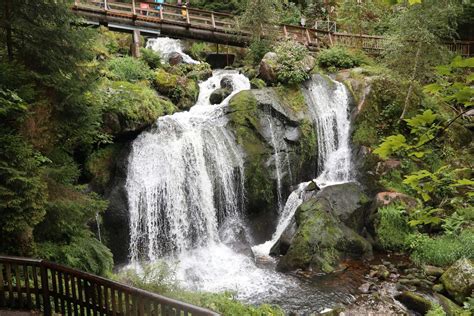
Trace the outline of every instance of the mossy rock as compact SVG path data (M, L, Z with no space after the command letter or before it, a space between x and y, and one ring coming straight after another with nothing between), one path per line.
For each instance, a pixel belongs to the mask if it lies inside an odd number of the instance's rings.
M365 256L369 258L372 254L372 246L353 229L344 224L343 218L351 225L351 217L342 210L341 205L332 205L333 201L332 196L336 194L340 197L350 190L344 185L340 185L336 192L328 187L319 192L316 196L303 203L298 209L296 213L296 223L298 227L287 253L282 257L276 268L281 271L288 271L298 269L309 269L329 273L335 271L343 258L348 257L360 258Z
M257 78L253 78L250 82L251 84L251 88L254 89L261 89L266 87L266 82L261 79Z
M154 78L154 83L156 88L159 92L164 94L167 95L171 93L176 87L178 83L179 77L178 75L172 74L167 72L163 69L159 69L155 71Z
M447 316L461 316L465 315L466 316L470 315L469 312L464 310L458 305L445 296L439 293L435 294L436 299L437 299L445 312Z
M471 295L474 288L474 260L466 259L467 258L456 261L451 267L449 267L446 271L440 278L447 292L453 297L455 301L461 304L463 303L465 299Z
M416 312L422 314L420 315L425 315L428 311L434 307L434 305L432 301L418 293L406 291L394 297L403 304L409 309Z
M95 191L102 193L104 192L112 177L113 168L116 156L121 149L120 144L113 144L106 147L95 152L88 157L86 164L86 171L90 174L92 178L91 183Z
M179 109L183 110L187 110L194 105L197 100L199 93L199 87L196 81L192 79L165 71L164 69L159 69L155 72L154 83L156 90L168 97L176 104Z
M271 154L271 149L266 145L265 140L259 137L258 129L260 128L257 111L257 101L254 96L250 91L243 91L236 94L229 102L229 108L231 112L229 115L230 123L236 135L237 142L242 148L246 156L245 165L247 200L249 201L248 210L262 211L272 205L274 200L273 183L269 177L264 167L265 160L265 156Z
M128 133L138 133L155 122L159 116L173 113L177 110L173 103L157 94L154 90L150 88L144 83L134 83L119 81L105 81L99 90L99 97L103 105L103 127L104 131L110 134L117 135Z

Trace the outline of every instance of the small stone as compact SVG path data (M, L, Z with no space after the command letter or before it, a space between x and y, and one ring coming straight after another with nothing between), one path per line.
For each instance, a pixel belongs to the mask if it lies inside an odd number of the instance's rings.
M231 91L234 89L232 78L228 76L226 76L222 78L220 82L220 87L224 89L227 89Z
M169 55L168 61L171 66L177 65L183 63L184 60L182 55L181 54L177 52L174 52Z
M472 292L474 289L474 261L467 259L460 259L453 264L441 277L440 279L448 293L455 299L455 301L461 304Z
M408 291L406 291L396 296L395 298L403 304L409 309L424 315L431 309L433 305L430 300L426 298L420 294Z
M213 92L212 93L209 100L211 104L218 104L222 103L223 100L228 97L231 93L232 92L227 89L218 89Z
M427 265L423 266L424 271L426 275L431 276L440 277L444 272L444 270L442 268L430 265Z
M312 191L318 191L320 190L319 186L313 181L309 181L311 182L306 186L305 191L309 192Z
M359 289L361 293L366 294L370 293L370 289L372 285L371 283L365 283L361 285L358 289Z
M438 293L442 293L444 290L444 286L441 284L436 284L432 286L432 290Z

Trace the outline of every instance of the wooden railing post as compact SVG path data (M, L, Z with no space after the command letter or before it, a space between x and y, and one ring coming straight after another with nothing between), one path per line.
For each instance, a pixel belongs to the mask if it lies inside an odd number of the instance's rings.
M162 4L160 7L160 11L159 9L160 13L160 19L163 20L163 12L164 8Z
M186 16L187 24L190 24L190 14L188 8L185 8L186 12Z
M136 7L135 0L132 0L132 12L135 19L137 15L136 12Z
M104 9L107 10L108 10L108 3L107 2L109 1L105 0L104 1Z
M212 27L215 28L216 28L215 18L214 13L211 13L211 19Z
M52 315L51 311L51 307L49 291L48 273L47 269L42 262L40 266L41 281L42 289L43 303L44 315L48 316Z

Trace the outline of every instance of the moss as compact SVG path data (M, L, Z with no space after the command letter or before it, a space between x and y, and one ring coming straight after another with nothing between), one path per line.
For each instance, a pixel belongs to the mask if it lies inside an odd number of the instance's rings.
M109 182L111 178L112 168L116 157L121 147L117 144L113 144L106 147L97 151L90 155L86 163L86 169L88 173L92 176L92 184L98 192L104 192L105 187Z
M305 100L302 91L298 85L290 86L280 85L275 88L277 94L286 107L290 109L294 112L298 112L305 111L307 108Z
M235 132L237 141L244 151L247 156L245 170L247 182L246 187L248 201L250 201L249 210L261 211L273 205L274 198L273 187L273 182L268 175L265 165L265 160L267 155L271 154L270 150L267 146L264 139L260 138L258 131L260 127L257 112L257 101L254 96L250 91L242 91L237 94L230 100L229 105L232 112L229 117L232 126Z
M171 102L161 97L144 83L132 83L120 81L117 82L105 81L99 91L103 103L104 111L104 125L105 131L111 134L115 134L135 130L139 130L155 122L157 118L163 115L174 113L177 109Z
M164 94L168 94L177 86L178 82L179 76L166 72L164 69L159 69L155 71L154 76L154 83L158 91Z
M257 78L253 78L250 82L253 89L262 89L266 87L266 82L261 79Z

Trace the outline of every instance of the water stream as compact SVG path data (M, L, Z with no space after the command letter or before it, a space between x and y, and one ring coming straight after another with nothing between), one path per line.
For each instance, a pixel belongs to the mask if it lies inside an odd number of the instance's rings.
M137 268L144 262L164 261L172 266L180 285L186 289L215 292L230 290L236 292L238 298L250 303L273 303L282 305L285 309L306 312L321 310L335 301L346 302L353 298L348 291L338 288L322 290L310 282L303 281L294 276L279 273L274 270L275 260L256 260L231 246L233 242L242 242L241 238L245 233L245 222L243 216L245 201L243 156L232 135L226 128L225 110L231 97L236 93L250 88L249 80L244 76L233 71L216 71L211 78L201 83L198 101L189 112L183 112L159 118L153 129L142 133L132 144L126 183L130 216L130 261ZM257 255L265 256L291 220L297 208L303 202L304 184L291 194L281 211L280 220L271 240L264 244L252 247ZM223 77L230 77L235 91L219 105L210 105L209 98L212 92L218 88ZM280 152L272 129L272 140L274 144L276 167L281 173ZM332 165L326 162L326 169Z
M156 38L150 39L147 42L146 47L160 53L161 57L165 60L163 62L167 61L171 55L171 54L176 53L180 54L183 58L184 63L193 64L199 64L199 61L194 60L191 56L188 55L183 52L183 48L181 42L178 40L167 37L160 37Z

